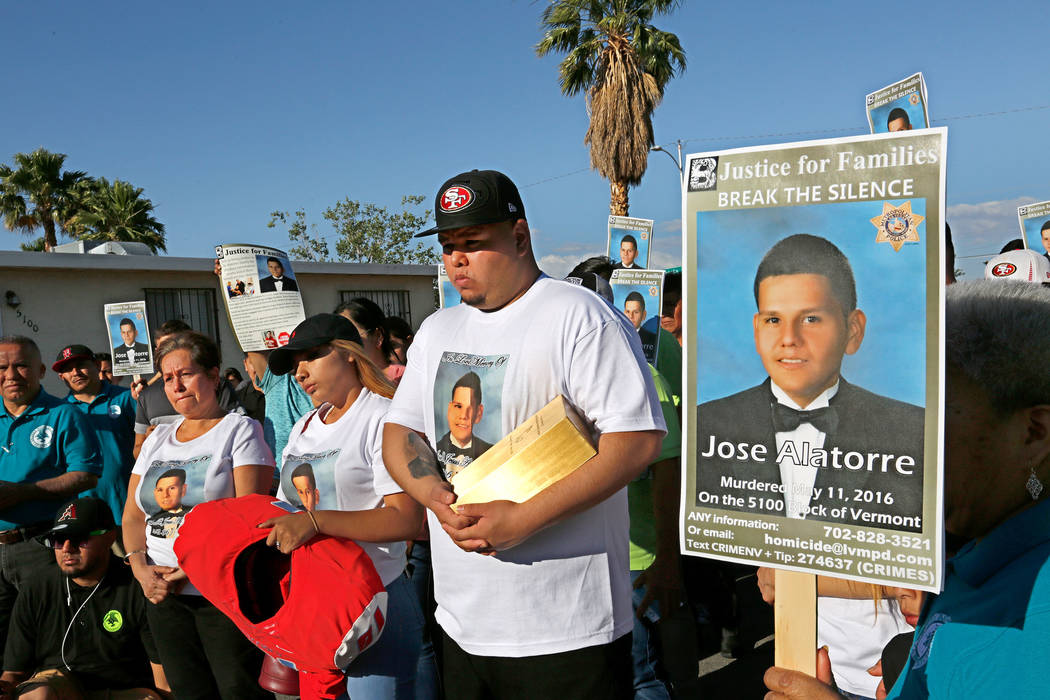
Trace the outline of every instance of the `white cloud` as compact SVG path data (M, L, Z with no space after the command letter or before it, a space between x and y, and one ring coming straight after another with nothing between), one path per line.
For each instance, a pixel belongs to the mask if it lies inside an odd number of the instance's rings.
M671 233L680 233L682 222L681 218L675 218L677 219L668 220L660 223L657 227L659 231Z
M1016 207L1036 201L1033 197L1019 197L1009 200L989 201L972 204L956 204L948 207L947 220L951 227L957 256L996 254L1005 243L1020 236Z
M650 267L654 269L664 269L681 265L681 247L680 220L675 220L659 227L666 232L654 234L653 249L650 258ZM673 223L674 227L669 226Z
M570 253L561 255L553 254L545 255L538 259L538 264L541 270L550 276L558 279L563 278L581 261L593 256L601 254L601 252L592 252L590 253Z
M681 266L680 252L673 254L654 249L651 255L650 266L653 269L664 269Z
M1005 243L1020 236L1016 207L1038 201L1033 198L1024 196L1008 200L999 200L949 206L947 210L947 221L951 226L956 255L956 268L962 270L965 279L979 279L983 276L984 266L988 259L996 255Z

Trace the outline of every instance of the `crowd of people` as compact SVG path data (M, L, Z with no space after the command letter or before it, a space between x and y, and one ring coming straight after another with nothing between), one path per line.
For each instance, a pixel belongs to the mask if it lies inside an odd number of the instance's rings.
M123 388L114 383L111 360L76 342L60 349L51 367L70 389L64 398L43 391L43 350L25 336L0 337L0 423L6 434L0 460L0 635L4 658L0 698L254 698L280 693L312 698L459 700L554 697L665 700L697 697L698 624L713 624L727 656L738 652L735 576L729 565L679 555L678 508L681 469L682 293L680 276L667 275L655 363L646 362L632 299L615 309L609 279L617 264L605 257L584 260L562 282L539 271L519 190L502 172L473 170L448 179L437 192L435 234L450 278L464 302L428 317L416 332L363 297L305 319L278 350L245 353L241 368L223 367L216 341L172 319L154 333L156 375ZM1050 293L1040 286L984 281L951 286L947 295L946 526L953 549L943 595L925 597L916 591L821 582L822 620L831 654L821 652L818 678L774 667L765 674L772 697L986 697L1034 695L1048 609L1043 565L1050 550L1050 506L1038 497L1050 473L1050 386L1038 371L1050 358ZM350 664L321 674L268 658L201 588L212 589L180 567L179 530L197 505L252 494L267 494L288 505L286 514L257 523L267 549L284 558L325 537L359 545L385 591L378 639L358 635L362 650ZM574 408L597 451L593 459L531 499L458 505L449 478L560 394ZM912 642L893 683L883 647ZM776 596L769 571L757 572L765 599ZM285 586L288 565L272 574ZM959 661L980 653L981 665Z

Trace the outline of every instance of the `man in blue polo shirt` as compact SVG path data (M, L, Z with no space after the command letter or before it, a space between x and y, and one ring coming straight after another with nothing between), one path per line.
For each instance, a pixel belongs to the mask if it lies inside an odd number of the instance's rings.
M81 494L83 496L97 496L105 501L114 515L122 513L127 494L127 485L135 459L133 455L136 403L129 390L100 379L100 367L91 350L83 344L73 344L62 349L51 367L71 390L64 399L85 414L101 449L102 473L95 487Z
M83 491L95 486L101 467L98 444L86 419L76 408L42 390L40 383L45 371L39 349L33 340L20 336L0 337L0 394L4 408L0 415L0 639L5 643L11 613L19 588L31 573L54 564L54 556L31 539L51 528L60 503Z

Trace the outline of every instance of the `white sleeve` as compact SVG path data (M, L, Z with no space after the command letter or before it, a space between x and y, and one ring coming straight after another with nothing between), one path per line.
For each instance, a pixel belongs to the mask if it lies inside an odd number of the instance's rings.
M666 426L653 380L644 358L637 333L616 320L610 319L575 341L570 361L569 380L572 403L595 424L600 433L658 430L666 432Z
M272 452L264 440L262 426L255 420L243 416L237 421L231 441L231 455L233 468L249 465L262 465L274 467L275 463Z
M369 457L369 463L373 473L373 489L377 495L382 496L403 492L403 488L394 481L387 471L382 456L382 439L383 427L386 421L384 416L380 416L370 427L370 443L368 447Z
M383 422L397 424L419 432L425 432L424 408L427 404L425 394L431 384L425 375L426 357L427 353L425 323L409 349L406 368Z

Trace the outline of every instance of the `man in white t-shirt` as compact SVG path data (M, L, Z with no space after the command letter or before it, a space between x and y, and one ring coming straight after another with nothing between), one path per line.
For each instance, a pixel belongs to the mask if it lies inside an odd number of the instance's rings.
M436 196L436 226L420 235L438 234L448 275L464 303L434 313L421 325L384 427L383 457L391 476L429 511L438 623L444 631L445 692L449 700L492 698L629 698L632 694L630 643L632 620L629 574L626 485L657 457L666 427L636 332L625 318L588 290L544 276L536 264L522 202L514 184L503 173L476 170L451 178ZM450 509L456 495L443 477L432 447L448 429L447 404L453 385L467 370L478 374L486 405L475 432L494 438L505 435L560 394L578 410L598 448L597 455L572 474L521 504L502 500Z

